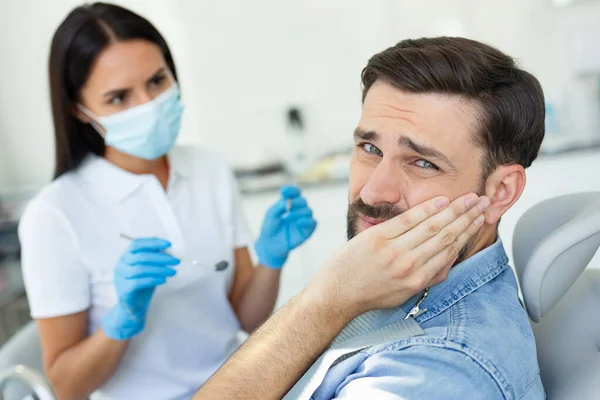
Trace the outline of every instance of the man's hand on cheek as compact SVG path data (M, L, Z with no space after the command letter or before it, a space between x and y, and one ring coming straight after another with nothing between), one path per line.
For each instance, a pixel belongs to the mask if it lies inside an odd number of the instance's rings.
M428 287L445 280L449 270L457 258L461 250L481 227L484 221L483 213L490 203L488 198L471 193L460 197L450 203L447 198L437 197L412 208L396 217L360 233L339 250L317 274L305 290L316 295L326 296L331 303L341 311L356 316L372 309L398 306L414 295Z

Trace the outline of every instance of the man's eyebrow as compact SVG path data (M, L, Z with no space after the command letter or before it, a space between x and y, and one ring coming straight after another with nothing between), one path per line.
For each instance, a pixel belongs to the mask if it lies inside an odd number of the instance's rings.
M357 140L374 141L378 140L379 136L376 132L372 131L366 131L360 128L356 128L354 132L354 139Z
M406 136L400 136L398 143L400 147L408 148L422 156L440 161L445 164L446 168L455 171L457 170L456 166L440 151L430 146L418 142ZM367 131L360 128L357 128L354 133L355 140L376 141L379 139L379 134L374 131Z
M456 170L456 168L452 162L440 151L430 146L425 145L417 142L412 139L405 136L401 136L398 141L399 145L402 147L407 147L419 154L425 157L430 158L434 158L443 162L449 167L454 170Z

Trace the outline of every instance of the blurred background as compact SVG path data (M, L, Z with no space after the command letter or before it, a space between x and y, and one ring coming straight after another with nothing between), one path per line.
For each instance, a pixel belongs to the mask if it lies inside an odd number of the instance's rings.
M600 1L596 0L298 0L294 1L260 0L126 0L113 1L147 17L164 35L173 51L186 107L179 143L207 147L222 154L236 170L243 196L243 205L250 224L256 234L266 209L276 198L279 184L294 181L302 186L320 224L315 236L295 254L284 271L279 306L301 289L314 273L345 240L348 166L352 144L352 133L360 114L360 73L370 56L406 38L443 35L470 37L491 44L513 56L542 82L547 100L546 137L541 155L528 172L528 186L521 200L504 218L499 232L510 254L513 225L527 208L545 198L565 193L600 189ZM53 132L49 102L47 60L52 33L78 0L0 0L0 264L0 344L29 318L20 272L16 225L23 206L51 178L53 167Z

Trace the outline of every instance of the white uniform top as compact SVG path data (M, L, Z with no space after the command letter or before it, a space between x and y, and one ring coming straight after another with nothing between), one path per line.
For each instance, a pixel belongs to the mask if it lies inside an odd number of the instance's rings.
M124 357L114 375L95 395L101 398L120 399L188 399L239 345L237 335L239 324L228 300L234 273L234 249L248 246L250 240L233 175L227 165L213 154L193 148L176 148L168 155L171 171L166 193L155 176L131 174L97 156L89 156L77 170L66 174L45 187L27 207L20 224L23 271L32 317L43 318L67 315L89 309L89 334L94 333L100 326L103 315L118 301L113 284L113 269L130 243L119 237L120 232L135 237L160 237L171 241L173 253L210 265L226 259L230 266L224 273L183 263L176 267L178 273L157 289L150 304L144 331L132 339Z

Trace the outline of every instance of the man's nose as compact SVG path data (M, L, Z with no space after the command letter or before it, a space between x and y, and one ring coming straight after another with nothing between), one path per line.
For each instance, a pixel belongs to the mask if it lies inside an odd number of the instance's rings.
M362 189L360 193L360 197L364 203L373 206L388 204L398 204L402 199L402 172L399 167L388 161L382 160L377 166L366 184Z

